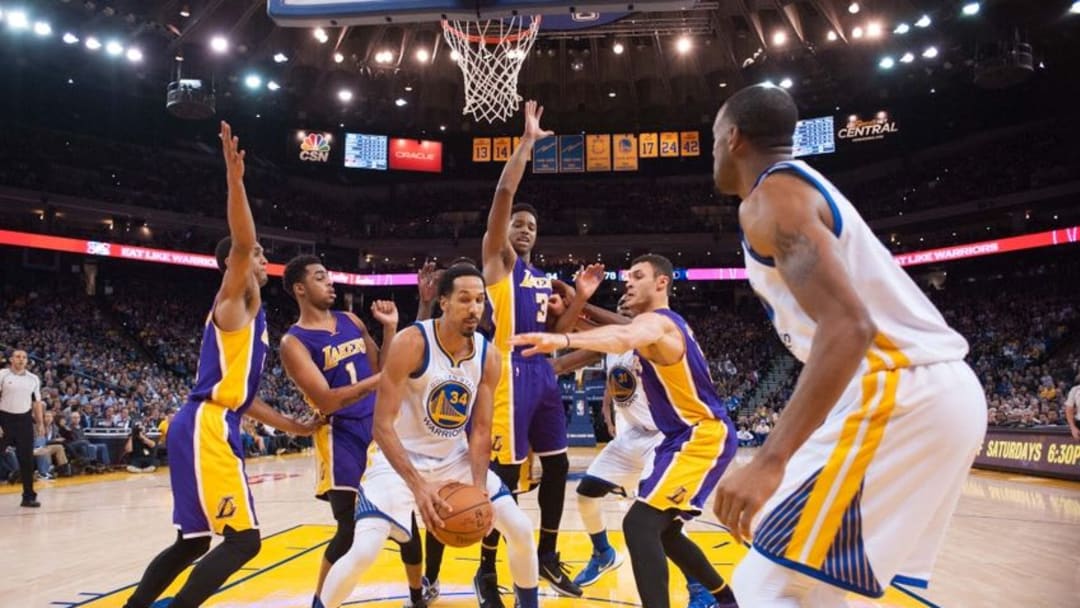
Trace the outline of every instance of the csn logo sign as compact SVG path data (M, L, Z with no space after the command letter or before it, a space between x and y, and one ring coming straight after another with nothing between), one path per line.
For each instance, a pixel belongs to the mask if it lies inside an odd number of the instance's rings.
M300 145L299 160L306 162L312 162L325 163L329 161L331 135L327 133L309 133L299 132Z

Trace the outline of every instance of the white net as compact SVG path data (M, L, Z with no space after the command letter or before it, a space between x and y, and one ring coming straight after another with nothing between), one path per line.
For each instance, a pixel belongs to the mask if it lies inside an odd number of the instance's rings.
M463 114L473 114L475 119L490 122L497 120L505 121L515 114L522 99L517 90L519 72L535 41L541 20L539 16L528 17L515 16L506 19L482 21L442 21L444 36L453 53L464 77L465 103Z

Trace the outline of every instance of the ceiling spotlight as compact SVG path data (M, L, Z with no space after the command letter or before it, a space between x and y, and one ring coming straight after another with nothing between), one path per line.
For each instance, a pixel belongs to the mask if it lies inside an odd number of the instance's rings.
M19 10L8 12L7 16L8 26L14 30L24 30L30 27L29 19L26 13Z
M133 63L140 63L143 59L143 54L141 50L137 48L129 48L126 53L126 56L129 61Z
M761 86L768 88L775 88L776 84L770 80L768 79L761 83Z
M335 52L333 56L333 58L334 62L339 64L343 62L344 60L344 56L343 54L339 52Z
M787 36L785 32L781 31L778 31L773 34L772 38L772 42L774 46L783 46L787 40Z
M938 57L938 51L935 46L931 46L924 50L921 56L926 59L932 59Z
M338 92L338 99L343 102L350 102L353 98L353 92L347 89L343 89Z
M617 95L618 94L614 91L610 91L608 94L608 97L611 98L615 98Z
M288 56L281 52L277 52L273 57L273 61L276 63L284 63L288 61Z
M793 81L789 78L785 77L780 81L779 86L785 89L790 89L793 85Z
M63 35L62 39L65 44L75 44L79 42L79 38L72 33L68 32Z
M456 62L460 60L460 53L456 50L452 50L449 57L450 57L451 61Z
M572 70L576 72L584 70L584 63L580 59L576 59L571 62L570 66Z
M325 44L329 39L328 35L324 29L320 27L314 29L313 36L321 43Z
M271 91L276 91L280 89L282 87L275 81L272 80L267 82L267 89Z
M902 63L911 63L914 59L914 55L910 52L905 52L899 60Z
M381 63L390 63L393 59L393 55L392 51L384 50L376 53L375 58L376 62Z
M48 23L43 21L39 21L34 23L33 29L36 35L43 37L51 35L52 31L51 25Z
M426 49L422 48L417 50L415 55L417 60L422 63L427 63L430 59L430 52Z
M895 60L890 56L886 56L881 59L879 63L879 67L887 70L892 68L895 64Z
M851 34L854 39L861 39L864 33L862 27L857 26L851 30Z
M681 36L676 43L676 49L680 54L684 54L690 51L692 47L692 43L689 37Z
M179 62L183 62L184 60L183 56L179 54L174 57L175 62L176 61Z
M186 18L190 17L191 13L189 8L188 5L184 5L181 9L179 13L180 17Z
M857 14L860 10L860 6L858 2L851 2L848 8L848 12L851 14Z
M920 28L925 28L930 26L932 22L928 15L925 14L920 17L920 19L915 22L915 25Z
M726 82L720 82L719 85L720 88L725 88L728 86Z
M409 103L403 98L397 98L395 101L395 105L398 107L403 107L407 105Z
M95 37L91 36L86 39L85 45L88 50L95 51L100 49L102 45Z
M261 77L255 74L250 74L245 77L244 82L246 87L250 89L257 89L261 87L262 83Z
M879 38L882 34L882 25L878 22L871 22L867 25L867 29L866 33L869 38Z
M1069 10L1069 13L1074 14L1080 14L1080 0L1076 0L1078 1L1074 1Z
M440 125L439 129L441 130L439 131L446 131L446 125Z
M910 27L907 23L900 22L893 31L894 34L904 35L910 31Z
M980 2L967 2L962 8L962 14L966 16L973 16L979 13L980 9Z
M621 55L624 52L625 48L622 43L616 42L612 48L613 52L617 55Z
M829 30L826 37L828 41L836 41L838 37L835 31Z
M228 49L228 42L226 38L220 35L218 36L214 36L211 40L210 46L212 50L216 53L221 54L225 53Z
M403 89L407 92L412 92L413 90L413 86L411 85L406 85Z
M123 46L118 42L114 40L111 40L106 43L105 48L108 55L114 56L118 56L122 54L124 50Z

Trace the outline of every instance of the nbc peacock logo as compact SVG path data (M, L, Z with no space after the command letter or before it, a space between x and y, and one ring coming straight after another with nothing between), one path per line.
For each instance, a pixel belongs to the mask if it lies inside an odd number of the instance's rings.
M325 134L317 133L310 133L301 139L299 158L302 161L328 163L330 152L330 136Z

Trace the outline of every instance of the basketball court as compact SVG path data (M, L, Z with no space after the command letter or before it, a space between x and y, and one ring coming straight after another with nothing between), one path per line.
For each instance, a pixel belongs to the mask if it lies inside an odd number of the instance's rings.
M149 560L174 539L168 476L163 470L147 475L119 473L37 484L43 505L39 512L18 508L18 486L0 486L0 520L6 538L0 551L7 575L0 584L0 605L113 608L122 606ZM954 607L1001 605L1068 606L1080 603L1075 558L1080 536L1080 484L1012 475L972 471L928 590L890 588L881 601L852 596L851 606ZM308 607L323 549L334 531L329 506L311 497L314 477L313 454L251 459L247 467L264 535L262 552L226 583L207 606ZM395 544L389 542L376 566L363 577L345 606L400 607L408 592ZM640 606L629 561L617 569L586 590L583 600L559 599L541 582L541 604L550 608L577 606ZM441 576L442 596L435 605L466 608L477 605L471 582L478 562L479 548L447 549ZM745 551L708 515L688 528L724 577L729 575ZM582 567L592 548L576 510L571 480L559 544L563 558L575 569ZM618 526L630 502L612 499L605 504L605 516L615 547L625 549ZM571 457L571 472L581 473L595 454L592 449L574 448ZM681 576L672 567L671 594L674 606L685 605L686 595ZM530 518L538 522L535 492L522 499ZM504 559L499 565L502 581L510 580ZM166 597L184 582L186 574L174 583ZM735 465L745 462L750 453L743 451Z

